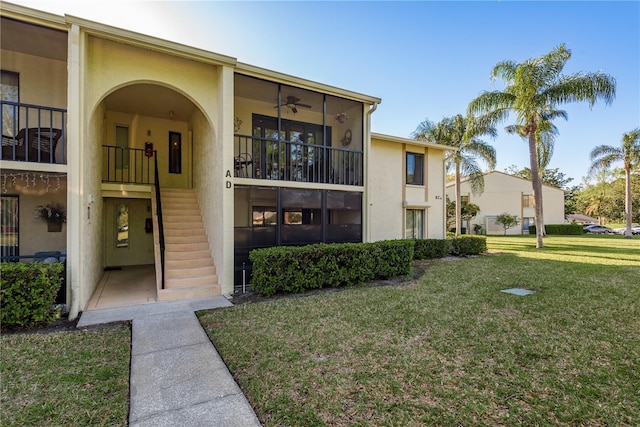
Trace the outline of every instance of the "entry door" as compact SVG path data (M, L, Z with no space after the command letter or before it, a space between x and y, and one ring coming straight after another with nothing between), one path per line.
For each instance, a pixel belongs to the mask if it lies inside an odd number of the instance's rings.
M105 266L110 267L133 265L141 265L154 264L153 231L145 227L147 218L151 218L151 201L147 199L125 199L107 198L104 203L105 245Z

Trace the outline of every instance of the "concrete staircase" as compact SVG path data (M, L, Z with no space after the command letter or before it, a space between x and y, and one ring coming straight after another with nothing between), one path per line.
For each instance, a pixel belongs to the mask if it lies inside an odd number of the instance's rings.
M161 189L163 222L165 241L165 290L158 286L158 301L168 301L221 295L221 291L216 270L210 249L195 192L191 189ZM159 259L156 265L161 265Z

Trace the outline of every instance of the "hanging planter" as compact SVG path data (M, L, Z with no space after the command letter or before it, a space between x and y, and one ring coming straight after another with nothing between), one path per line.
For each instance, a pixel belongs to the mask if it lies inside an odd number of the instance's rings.
M47 222L48 230L48 232L61 232L62 228L62 222L58 222L51 221Z
M52 202L46 205L36 207L34 214L35 219L41 220L47 223L49 233L50 232L60 232L62 228L62 224L66 221L66 211L64 205L58 202Z

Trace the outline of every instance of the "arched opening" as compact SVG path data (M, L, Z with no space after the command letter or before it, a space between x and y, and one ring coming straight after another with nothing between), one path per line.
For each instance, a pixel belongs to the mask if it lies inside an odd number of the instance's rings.
M91 142L86 144L96 175L100 172L100 179L94 182L101 187L94 208L94 221L99 222L102 236L101 255L104 274L88 304L88 309L103 308L158 301L159 292L158 278L162 271L159 267L157 206L155 188L188 190L194 187L193 153L195 144L200 151L207 142L199 135L213 135L212 127L206 116L195 103L179 91L161 84L145 82L137 82L121 87L106 95L94 111L88 131Z

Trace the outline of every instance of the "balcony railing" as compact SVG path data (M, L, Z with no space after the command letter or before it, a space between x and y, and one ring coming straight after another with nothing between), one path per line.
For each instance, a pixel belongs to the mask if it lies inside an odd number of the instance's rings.
M1 101L2 117L1 125L2 137L2 148L0 159L5 160L60 164L66 164L66 109L53 108L41 106L8 101Z
M363 171L363 152L341 148L286 141L276 141L262 138L240 135L235 135L235 150L234 167L236 176L255 179L351 185L358 186L363 185L362 175Z
M125 148L121 147L102 145L102 161L103 165L102 176L102 182L134 184L154 184L154 180L155 168L153 158L154 152L150 152L143 149Z

